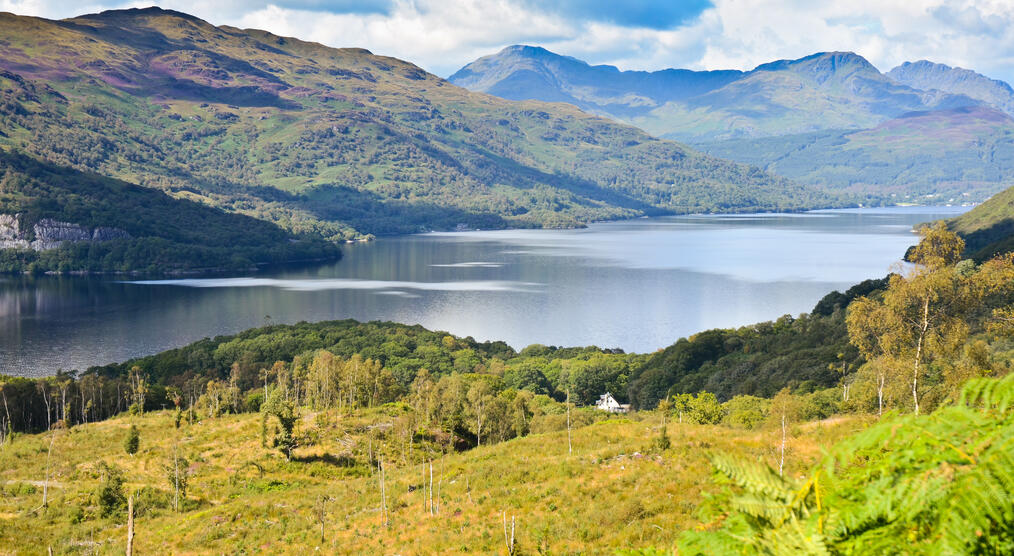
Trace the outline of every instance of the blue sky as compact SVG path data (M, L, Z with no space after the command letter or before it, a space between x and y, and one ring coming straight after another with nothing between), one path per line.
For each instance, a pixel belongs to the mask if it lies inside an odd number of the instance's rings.
M973 69L994 78L1014 81L1014 0L851 0L847 2L804 0L367 0L218 0L213 2L185 0L0 0L0 10L59 19L114 8L157 5L190 13L214 23L261 29L339 47L356 46L411 61L443 77L471 61L511 44L535 44L594 63L610 63L624 69L652 70L673 67L697 69L747 69L774 59L801 57L818 51L848 50L860 53L885 72L903 61L925 59Z

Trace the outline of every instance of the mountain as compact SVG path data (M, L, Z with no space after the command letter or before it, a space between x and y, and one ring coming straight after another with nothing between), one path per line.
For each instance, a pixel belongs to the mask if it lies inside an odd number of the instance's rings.
M342 256L337 246L320 238L296 236L271 223L238 214L230 214L187 199L177 199L157 190L36 160L27 156L0 150L0 272L83 271L105 272L150 271L172 272L217 269L246 269L254 265L313 260L333 260Z
M150 8L112 11L59 21L2 14L0 27L0 145L66 167L102 174L268 221L292 231L333 239L456 227L568 227L594 220L673 212L787 210L841 204L837 198L742 165L719 160L673 142L656 139L639 130L559 104L511 102L459 88L407 62L352 48L336 49L260 31L215 26L183 13Z
M937 90L954 94L959 94L982 101L1002 110L1010 115L1014 115L1014 89L1004 81L992 79L970 70L922 60L915 62L906 62L886 73L887 77L913 88L925 90Z
M865 128L912 111L957 107L980 104L972 98L938 91L927 92L907 87L885 76L864 58L851 52L823 52L795 60L781 60L761 65L750 71L696 71L672 69L654 72L621 71L611 66L595 66L536 47L513 46L468 64L449 78L451 82L467 88L517 100L533 99L565 102L639 126L654 135L692 142L704 142L734 138L774 136L843 128Z
M949 228L959 233L966 240L966 252L977 260L985 260L995 255L1014 251L1014 186L995 195L985 202L956 218L948 222Z
M469 64L448 78L450 82L473 91L480 91L513 100L526 100L533 99L551 102L567 102L590 112L612 117L623 115L631 117L644 113L667 102L682 100L716 89L741 77L744 73L736 70L718 71L696 71L681 69L669 69L655 72L633 71L620 71L615 66L602 65L592 66L573 57L557 55L541 47L514 45L506 48L494 55L483 57Z
M794 60L780 60L760 65L748 72L671 70L632 73L609 66L594 66L535 47L513 46L469 64L448 79L468 88L510 98L568 102L595 113L633 124L655 135L688 142L712 155L750 164L803 183L867 195L883 195L901 202L975 202L984 200L1014 179L1014 159L1011 154L1010 88L972 72L929 63L906 64L885 75L859 55L849 52L824 52Z
M732 140L699 145L708 153L741 161L802 182L858 193L886 195L898 202L965 204L984 200L1014 179L1014 119L999 110L986 107L964 107L950 110L913 112L863 130L834 130L777 137Z

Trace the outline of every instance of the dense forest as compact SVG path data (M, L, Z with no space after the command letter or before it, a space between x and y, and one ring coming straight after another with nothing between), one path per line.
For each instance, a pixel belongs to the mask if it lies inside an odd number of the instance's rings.
M259 265L301 261L334 260L342 256L339 248L330 242L308 235L297 236L273 224L238 214L229 214L194 201L173 198L159 191L36 160L24 155L0 150L0 214L15 217L27 241L35 240L34 226L46 219L73 224L88 230L102 228L119 230L125 236L101 241L67 241L57 248L42 250L27 248L0 249L0 272L90 271L95 272L226 270L243 270Z

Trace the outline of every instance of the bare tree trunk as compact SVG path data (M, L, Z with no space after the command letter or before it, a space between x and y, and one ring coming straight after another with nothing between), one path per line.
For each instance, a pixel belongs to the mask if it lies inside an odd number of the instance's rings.
M430 515L435 515L434 511L433 496L433 476L432 459L429 463L429 511Z
M387 509L386 498L385 472L382 460L378 465L380 472L380 485L381 495L383 524L385 528L389 527L389 517Z
M40 383L38 388L42 396L47 412L47 430L51 430L52 426L51 409L50 399L48 393L48 385L44 383Z
M515 552L515 516L511 516L509 535L507 525L506 512L503 512L503 524L505 539L506 550L507 556L513 556Z
M320 541L323 545L325 541L325 532L326 510L326 504L331 498L323 495L318 498L319 507L318 505L318 517L320 528Z
M12 430L12 423L9 411L9 409L5 392L1 386L0 388L0 395L3 399L5 412L6 416L6 420L3 433L3 440L0 445L6 445Z
M173 454L174 460L174 487L175 491L174 498L174 511L179 512L179 496L180 492L179 483L179 469L178 450L178 446L174 444L174 450Z
M128 496L128 514L127 533L126 556L132 556L132 548L134 536L134 523L133 496L132 494Z
M886 383L886 374L880 373L877 377L877 384L878 406L878 417L882 417L883 411L884 390Z
M46 468L42 506L44 508L48 507L48 491L50 472L50 466L52 449L55 442L55 431L50 430L50 443L47 451Z
M571 428L570 405L570 387L568 386L566 403L567 407L567 422L568 444L568 454L572 454L572 439Z
M440 495L442 483L442 471L438 471L438 475L436 489L436 493L434 505L434 513L439 515L440 509L441 495Z
M929 303L928 295L923 302L923 310L922 321L918 337L916 355L914 365L912 383L912 391L914 403L914 411L917 416L919 413L919 399L917 387L921 361L923 344L929 325L928 315Z

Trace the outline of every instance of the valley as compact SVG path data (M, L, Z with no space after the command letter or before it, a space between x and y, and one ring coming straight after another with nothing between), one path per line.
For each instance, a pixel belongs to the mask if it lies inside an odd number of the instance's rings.
M1014 553L1014 115L1014 88L979 72L1008 76L1013 12L1004 5L750 5L722 0L677 3L373 2L192 3L192 14L156 6L77 14L65 3L44 0L6 5L0 16L0 556L86 554L609 554L620 556ZM616 63L595 66L553 50Z

